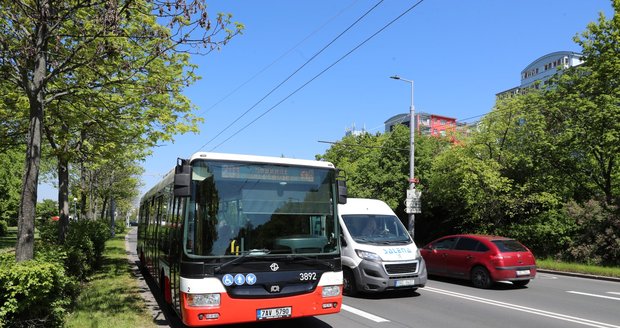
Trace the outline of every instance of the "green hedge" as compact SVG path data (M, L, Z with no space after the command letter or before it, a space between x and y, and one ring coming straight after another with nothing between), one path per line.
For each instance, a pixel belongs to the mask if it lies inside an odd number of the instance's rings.
M8 231L8 226L7 222L1 219L0 220L0 237L3 237L7 235Z
M103 259L103 252L105 248L105 243L111 236L108 225L104 221L96 220L81 220L70 222L65 244L58 243L58 231L59 227L57 221L49 221L43 224L39 227L42 244L41 247L35 247L43 252L47 252L51 248L64 252L66 256L64 260L65 267L67 268L67 274L76 277L80 280L84 280L96 270L100 267Z
M77 296L78 290L78 283L66 274L62 263L56 262L47 262L36 260L15 263L13 252L0 254L0 328L9 327L61 327L65 313Z

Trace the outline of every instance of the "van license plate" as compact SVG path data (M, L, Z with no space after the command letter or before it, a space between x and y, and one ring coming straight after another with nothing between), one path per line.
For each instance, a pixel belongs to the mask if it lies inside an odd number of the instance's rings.
M517 270L516 273L517 277L518 276L530 275L530 270Z
M291 317L292 309L291 307L279 307L281 308L259 309L257 311L257 320L264 320L271 319L286 318Z
M400 280L396 280L395 283L395 287L411 286L416 284L414 279L402 279Z

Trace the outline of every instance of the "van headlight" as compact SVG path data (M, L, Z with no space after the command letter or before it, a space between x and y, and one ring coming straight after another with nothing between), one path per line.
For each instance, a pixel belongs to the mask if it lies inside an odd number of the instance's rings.
M381 262L381 260L380 256L375 253L362 250L355 250L357 255L361 258L369 261L380 262Z
M220 293L211 293L209 294L187 294L187 301L189 306L198 307L215 307L220 305Z
M339 296L341 291L340 286L336 285L332 286L323 286L322 289L322 297L332 297Z

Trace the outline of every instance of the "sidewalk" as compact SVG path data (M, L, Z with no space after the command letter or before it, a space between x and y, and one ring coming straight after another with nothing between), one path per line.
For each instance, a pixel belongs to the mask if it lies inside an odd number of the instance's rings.
M137 281L141 296L143 299L148 310L152 313L153 319L153 323L158 327L170 327L170 324L164 313L161 309L157 299L155 298L149 285L138 266L139 259L136 253L137 231L137 227L132 227L125 236L125 247L130 268L132 273Z

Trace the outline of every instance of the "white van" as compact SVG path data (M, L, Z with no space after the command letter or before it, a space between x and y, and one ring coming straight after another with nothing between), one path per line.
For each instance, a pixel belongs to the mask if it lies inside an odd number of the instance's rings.
M420 287L424 287L427 280L427 273L425 263L419 251L407 230L388 205L381 200L371 199L349 198L346 204L338 205L339 221L342 231L342 261L344 280L344 293L352 297L360 291L365 292L380 292L388 290L408 289L413 291Z

